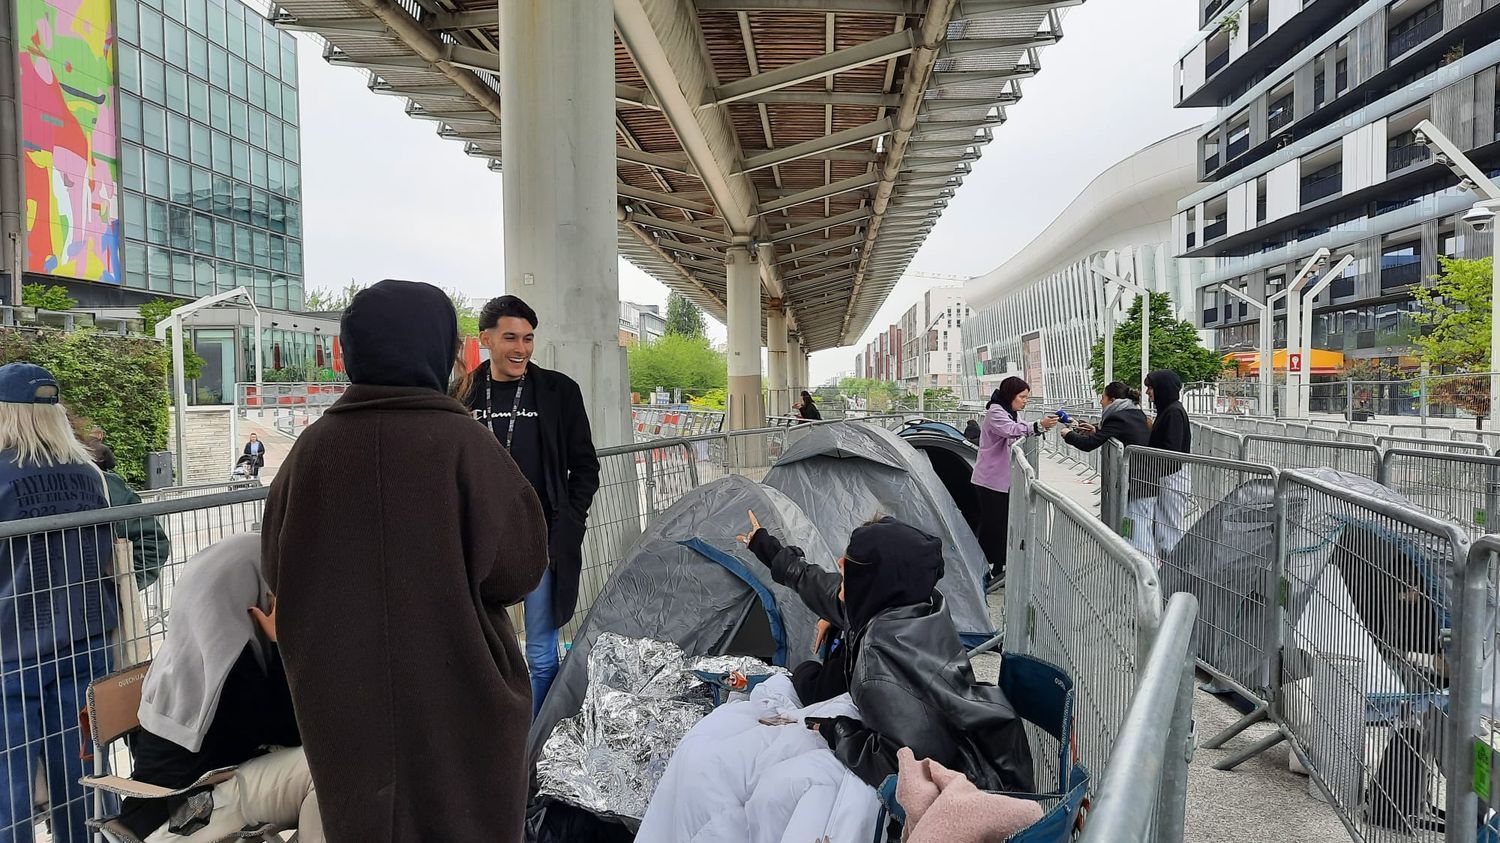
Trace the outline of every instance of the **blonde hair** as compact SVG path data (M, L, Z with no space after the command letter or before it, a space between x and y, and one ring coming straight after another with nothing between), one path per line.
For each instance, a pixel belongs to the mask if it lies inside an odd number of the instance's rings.
M17 462L23 465L83 464L93 465L92 455L78 439L62 404L0 403L0 450L15 450Z

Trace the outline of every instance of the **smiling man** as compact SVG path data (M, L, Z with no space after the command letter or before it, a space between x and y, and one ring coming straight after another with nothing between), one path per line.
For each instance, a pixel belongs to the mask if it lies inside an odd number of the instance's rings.
M530 669L534 712L539 710L558 670L559 630L574 616L582 564L582 545L588 511L599 486L599 465L580 388L571 377L539 367L531 361L538 321L535 311L519 298L508 295L489 300L479 316L480 340L490 353L490 361L474 371L467 403L476 420L490 428L536 491L548 520L550 565L537 589L525 598L524 611L527 662Z

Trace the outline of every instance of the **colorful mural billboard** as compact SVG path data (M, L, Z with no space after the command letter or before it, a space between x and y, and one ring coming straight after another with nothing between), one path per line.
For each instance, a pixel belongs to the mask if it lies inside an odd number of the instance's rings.
M17 0L22 117L21 125L27 241L26 271L89 281L119 283L121 279L120 204L118 184L117 94L112 0Z

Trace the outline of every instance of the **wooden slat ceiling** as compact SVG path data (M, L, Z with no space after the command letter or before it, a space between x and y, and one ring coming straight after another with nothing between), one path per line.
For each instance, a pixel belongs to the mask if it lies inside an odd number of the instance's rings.
M740 163L843 132L895 120L904 100L919 106L908 143L893 154L892 135L871 133L854 143L753 169L744 176L754 190L753 231L733 231L708 188L694 173L669 115L653 106L647 81L624 43L616 38L618 178L629 214L618 239L623 256L722 320L726 314L722 239L656 230L655 225L687 224L706 233L746 235L773 245L778 288L764 294L789 310L799 338L810 352L850 344L864 331L1011 105L1019 100L1021 80L1038 71L1037 50L1061 36L1061 9L1081 0L683 0L695 16L703 56L718 88L862 48L910 31L912 47L920 47L927 13L945 15L925 29L943 34L925 68L912 66L922 51L900 50L892 57L856 63L831 75L807 74L805 81L718 104L737 144ZM367 0L281 0L275 19L282 28L314 32L325 42L325 59L368 69L371 90L407 98L409 115L437 122L441 135L463 142L467 153L501 167L499 87L495 74L479 68L498 66L498 17L496 0L398 0L398 5L474 79L459 79L418 59L415 47L377 22ZM868 184L788 207L775 204L786 197L860 177ZM893 177L889 202L876 214L880 177ZM906 90L912 79L925 80L923 90ZM789 239L781 235L794 227L804 233Z

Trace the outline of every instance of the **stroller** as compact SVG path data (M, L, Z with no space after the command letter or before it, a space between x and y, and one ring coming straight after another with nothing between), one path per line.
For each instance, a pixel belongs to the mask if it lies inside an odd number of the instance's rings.
M232 471L231 480L238 481L247 481L257 478L258 470L254 456L245 453L238 458Z

